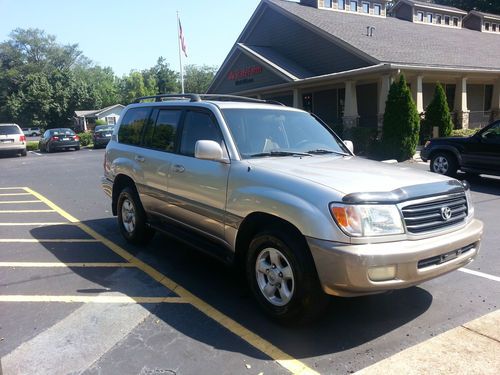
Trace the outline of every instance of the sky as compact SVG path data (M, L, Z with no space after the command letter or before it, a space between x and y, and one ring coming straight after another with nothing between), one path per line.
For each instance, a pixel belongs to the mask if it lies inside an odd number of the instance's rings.
M148 0L144 1L116 0L0 0L0 42L6 41L12 31L17 28L38 28L56 37L57 42L63 44L78 44L83 54L99 65L111 67L117 76L121 76L133 70L140 70L150 68L156 64L158 57L163 56L173 70L179 71L179 62L176 11L179 12L189 57L182 60L184 64L206 65L220 67L236 40L261 0Z

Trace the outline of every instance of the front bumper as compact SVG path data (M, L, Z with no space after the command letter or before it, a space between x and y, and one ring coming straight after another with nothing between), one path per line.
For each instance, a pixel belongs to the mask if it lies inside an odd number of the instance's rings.
M478 253L483 229L483 222L474 219L460 230L431 238L383 243L357 245L336 243L329 241L306 238L314 259L322 287L326 293L339 296L353 296L370 294L413 286L464 266L471 262ZM389 280L381 281L372 281L369 276L369 268L395 266L395 277Z

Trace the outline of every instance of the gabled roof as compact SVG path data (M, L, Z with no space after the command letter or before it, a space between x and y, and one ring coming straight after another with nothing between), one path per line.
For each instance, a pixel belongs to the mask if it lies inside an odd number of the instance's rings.
M85 110L75 111L76 118L77 117L96 117L100 115L100 114L116 107L120 107L123 108L126 106L119 104L114 104L116 105L109 106L101 109L93 110Z
M477 16L483 19L484 18L496 20L500 21L500 15L499 15L472 10L469 13L464 19L464 20L472 16Z
M446 12L465 15L468 13L461 9L454 7L437 4L414 0L399 0L390 10L391 14L395 10L402 4L407 4L413 7L426 8L426 9L439 10Z
M304 23L319 34L325 33L337 40L348 45L355 51L366 54L379 63L388 63L418 65L434 67L450 67L459 69L500 70L500 39L497 35L465 29L434 26L410 22L391 17L386 18L376 17L368 17L348 12L335 12L304 6L298 3L282 0L262 0L268 5L298 22ZM367 27L375 27L372 37L366 36Z

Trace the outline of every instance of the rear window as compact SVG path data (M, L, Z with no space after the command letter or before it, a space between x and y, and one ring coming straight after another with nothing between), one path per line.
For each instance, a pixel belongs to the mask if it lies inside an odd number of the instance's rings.
M118 135L118 139L120 143L128 144L133 145L140 145L141 141L142 132L145 125L149 117L150 112L150 108L146 107L141 107L137 108L132 108L127 111L123 119L119 129Z
M75 135L74 131L70 129L56 129L52 131L52 135L68 135L72 136Z
M0 126L0 134L2 135L17 134L21 134L21 130L18 127L14 125L7 125L5 126Z

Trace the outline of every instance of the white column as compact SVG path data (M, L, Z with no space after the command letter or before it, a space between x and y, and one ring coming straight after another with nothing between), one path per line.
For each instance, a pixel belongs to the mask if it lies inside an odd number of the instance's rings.
M411 82L411 86L412 96L417 108L418 113L420 113L424 112L423 97L423 76L421 75L417 75Z
M302 108L302 106L301 93L299 89L293 89L293 107L296 108Z
M359 116L358 113L357 101L356 86L356 82L352 80L346 81L345 86L345 98L344 113L343 122L344 128L349 128L357 126Z
M379 90L378 101L378 114L383 116L385 112L386 103L388 96L390 88L391 82L391 76L389 75L383 75L380 81L378 86Z
M469 111L467 107L467 77L462 77L457 80L455 94L455 98L454 109L456 114L457 126L460 128L468 128L469 122Z
M492 121L494 121L498 119L500 119L500 78L498 78L494 83L492 99L492 104L491 108L492 112Z

